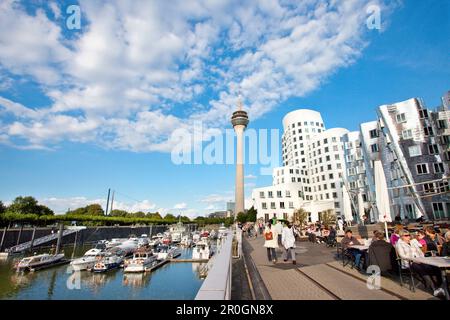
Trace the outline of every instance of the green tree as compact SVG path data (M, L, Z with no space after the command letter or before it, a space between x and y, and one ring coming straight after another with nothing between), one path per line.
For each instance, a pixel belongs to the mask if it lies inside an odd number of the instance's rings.
M111 211L109 215L113 217L126 217L128 214L128 212L124 210L115 209Z
M243 212L239 212L237 215L237 221L243 223L247 222L248 220L248 216L247 214Z
M101 206L102 205L96 204L91 204L86 207L86 212L88 215L95 216L100 216L104 215L104 211Z
M164 220L176 220L176 217L172 214L169 213L165 215Z
M6 212L6 206L2 203L4 202L0 201L0 214L4 214L2 213Z
M308 214L303 208L299 208L294 211L293 218L294 221L292 222L298 226L300 230L303 230L304 225L306 225L307 224Z
M136 212L133 214L134 217L139 218L144 218L146 216L144 212L140 211Z
M20 196L15 198L11 205L5 210L10 213L23 214L35 214L39 216L44 215L54 215L53 211L47 207L43 205L39 205L37 200L33 197L29 196L24 197Z
M256 222L257 216L257 211L254 207L253 205L248 211L247 214L247 221L250 222Z
M160 212L152 213L149 212L147 215L147 217L154 219L158 219L161 220L163 219L161 215L158 213Z
M322 214L322 221L325 226L335 225L336 223L336 215L335 215L333 210L331 209L330 209L323 213Z

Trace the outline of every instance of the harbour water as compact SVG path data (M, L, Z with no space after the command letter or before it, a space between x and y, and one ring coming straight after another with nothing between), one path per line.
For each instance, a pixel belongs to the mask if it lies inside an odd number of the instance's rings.
M156 299L168 300L172 299L187 300L194 299L203 281L198 273L199 263L167 263L155 271L139 274L125 274L122 269L112 270L106 273L98 274L86 271L72 273L68 264L30 273L18 273L12 268L16 258L0 261L0 299L31 300L37 299L50 300L129 300ZM182 255L178 258L191 258L193 249L182 249ZM76 249L75 257L80 256L91 247L87 246ZM66 248L65 253L70 259L73 250Z

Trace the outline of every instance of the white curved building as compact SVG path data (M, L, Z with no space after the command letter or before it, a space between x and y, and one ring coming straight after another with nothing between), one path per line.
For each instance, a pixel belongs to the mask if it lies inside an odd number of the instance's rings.
M316 111L307 109L300 109L288 113L283 119L282 154L284 167L273 169L273 185L269 187L254 189L252 196L255 207L258 212L258 217L267 220L274 216L287 219L291 217L295 209L304 208L309 214L309 222L321 221L321 213L330 210L340 216L342 197L341 182L345 168L343 144L343 138L349 131L342 128L337 128L326 130L320 113Z

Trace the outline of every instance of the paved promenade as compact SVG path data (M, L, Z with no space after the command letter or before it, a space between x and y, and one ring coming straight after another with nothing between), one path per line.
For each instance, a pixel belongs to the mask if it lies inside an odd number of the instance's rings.
M341 262L335 259L336 248L328 248L323 244L315 244L308 242L297 242L296 254L297 264L293 266L292 262L284 262L281 253L281 249L277 249L278 263L274 264L267 259L266 250L263 246L264 240L260 235L257 239L244 239L244 253L254 264L271 298L275 300L418 300L435 299L432 295L417 288L414 294L406 287L401 287L397 281L382 277L381 282L381 290L372 290L367 287L366 282L367 276L348 266L343 267Z

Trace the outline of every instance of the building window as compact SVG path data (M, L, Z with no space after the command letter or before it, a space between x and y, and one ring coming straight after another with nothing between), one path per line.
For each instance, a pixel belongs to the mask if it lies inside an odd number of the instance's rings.
M282 197L282 192L281 191L277 191L277 197L280 198Z
M406 122L406 117L405 113L400 113L402 114L398 114L397 113L396 118L397 123L401 123Z
M432 127L424 127L424 132L425 136L432 136L433 134L433 132Z
M427 174L428 172L428 167L426 163L422 163L424 164L417 164L417 166L416 164L417 174L421 175L419 174Z
M419 111L419 116L421 119L426 118L428 118L428 110L424 109L420 110Z
M266 202L262 202L262 209L267 209L267 203Z
M294 208L293 202L289 202L289 207L290 209Z
M291 191L286 190L286 197L290 198L291 197L290 192Z
M429 148L429 154L431 155L436 154L440 153L439 152L437 144L431 144L427 147Z
M438 219L445 218L444 204L440 202L438 203L434 203L432 204L433 210L433 214L435 219Z
M402 134L403 139L412 139L413 137L412 130L410 129L406 129L408 130L404 130L403 129Z
M340 203L338 202L333 203L335 204L335 208L340 208Z
M436 192L434 190L434 184L432 183L426 183L423 185L424 191L426 194L428 193L432 193Z
M371 147L371 151L374 152L378 152L379 151L378 148L378 144L372 144Z
M284 202L280 202L280 209L285 209L285 207Z
M337 199L338 197L336 192L332 192L334 193L332 194L334 199Z
M268 196L269 198L273 198L273 192L272 191L268 191Z
M348 175L351 176L356 174L355 168L349 168L348 171Z
M276 209L276 205L275 202L271 202L271 209Z
M434 172L437 173L444 173L444 167L443 163L435 163L433 164L434 168Z
M409 149L409 153L410 157L413 157L422 155L420 146L411 146L407 149Z
M269 215L267 212L265 215L265 221L266 223L269 222Z
M406 214L408 218L413 219L415 218L414 206L410 204L405 204L405 208Z
M378 130L376 129L372 129L374 130L370 130L369 133L371 139L377 138L379 137Z
M264 192L260 192L260 198L265 198L265 196Z

